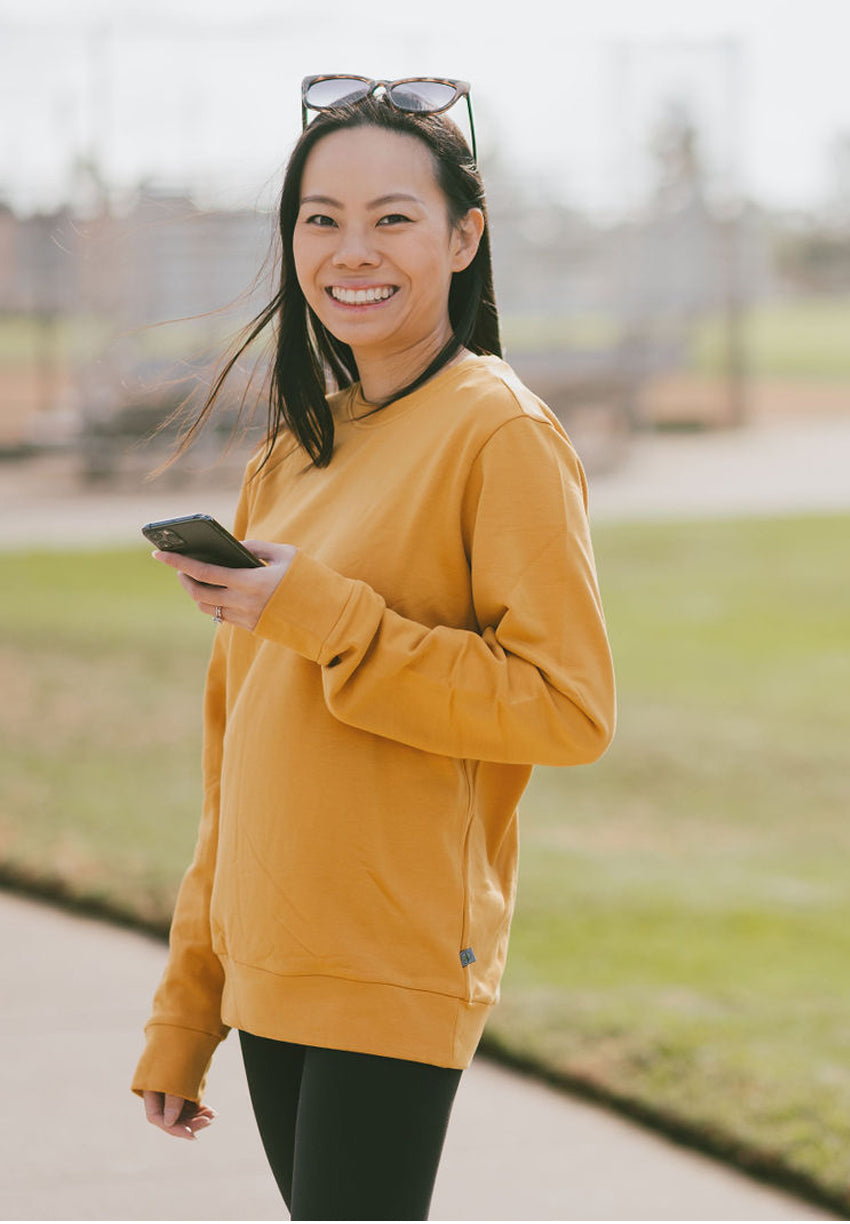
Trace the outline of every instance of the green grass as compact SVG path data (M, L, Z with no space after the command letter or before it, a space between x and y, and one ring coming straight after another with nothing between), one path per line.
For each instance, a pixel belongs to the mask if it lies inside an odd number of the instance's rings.
M145 328L135 328L116 337L113 321L86 316L59 319L48 334L34 320L22 316L0 315L0 369L34 365L46 347L56 361L79 364L112 354L115 360L126 360L125 346L130 345L135 360L175 360L208 348L223 351L243 319L227 309L220 314ZM747 367L752 377L833 382L850 379L850 297L804 299L756 305L746 313L743 331ZM505 343L511 353L527 353L561 347L608 350L617 345L622 323L613 315L598 312L572 316L505 316L501 322ZM703 377L713 378L723 374L727 360L725 320L719 315L704 317L691 334L686 370ZM678 329L678 318L671 324Z
M774 1169L837 1204L849 1205L847 1155L850 1143L850 891L847 887L850 797L846 747L850 737L850 591L842 561L850 528L847 515L696 524L602 525L594 531L599 568L618 673L621 718L615 743L600 763L576 770L538 769L521 807L521 883L502 998L488 1028L489 1040L510 1055L607 1094L762 1169ZM166 915L194 839L199 791L200 691L212 630L187 604L175 581L140 552L6 555L0 602L0 672L5 698L0 716L0 860L26 878L61 878L72 892L133 909L149 921Z
M51 323L41 323L28 316L0 314L0 368L13 368L17 366L29 366L37 362L46 349L55 360L81 362L93 360L102 352L108 333L109 323L90 316L58 317Z
M112 317L87 315L60 316L47 325L27 316L0 314L0 370L35 366L48 355L52 361L76 367L104 359L120 366L129 362L163 361L184 359L209 348L222 353L244 320L233 312L223 309L220 313L177 320L157 322L148 326L135 325L125 329Z
M522 808L521 877L508 969L490 1031L503 1049L698 1131L718 1148L810 1180L842 1201L848 1183L846 1154L850 1140L850 896L847 886L850 798L847 746L850 736L850 591L841 565L850 519L814 517L796 520L596 529L597 550L619 679L621 710L617 740L601 763L575 771L537 770Z
M185 606L170 574L161 571L144 550L107 553L7 555L4 559L4 583L0 600L0 676L5 697L0 719L0 857L12 871L36 880L60 878L71 892L120 906L125 903L147 921L164 920L173 901L177 881L192 851L199 784L200 710L198 702L210 640L210 626Z
M536 352L561 347L584 349L609 349L617 344L621 329L620 324L616 317L599 312L572 316L534 315L515 316L509 315L502 318L501 325L505 345L512 352Z
M752 308L744 319L743 334L748 368L755 378L768 378L836 381L850 379L850 298L795 299L786 303L765 303ZM706 320L697 330L692 349L692 363L697 372L709 375L721 372L726 361L725 322L720 318Z
M756 305L746 312L743 323L743 340L747 369L752 377L833 382L850 378L850 298L814 298ZM511 353L542 351L559 346L605 350L616 345L621 328L616 318L596 313L574 317L506 317L503 321L504 340ZM725 371L727 360L726 320L720 315L702 318L691 334L685 369L704 377L717 377ZM671 334L676 335L680 320L671 319ZM655 320L656 332L664 327L662 320Z

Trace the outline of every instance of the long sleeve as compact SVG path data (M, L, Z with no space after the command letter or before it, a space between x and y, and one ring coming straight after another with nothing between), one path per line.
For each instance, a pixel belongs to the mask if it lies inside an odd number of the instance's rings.
M203 809L193 860L184 876L178 894L170 932L168 961L154 998L152 1015L145 1027L146 1046L132 1081L132 1090L140 1095L144 1089L169 1093L200 1101L212 1053L229 1030L221 1023L220 1010L223 976L221 965L211 948L209 910L218 836L219 769L223 731L224 688L224 663L219 640L215 641L208 671L205 702L204 769L205 781Z
M471 465L461 511L476 629L423 625L394 611L377 591L358 579L345 577L300 549L258 621L255 633L294 649L322 666L323 691L328 710L344 723L433 753L500 763L571 765L596 760L612 739L615 717L613 670L598 590L588 528L585 478L571 445L548 420L524 415L505 422L491 434Z
M222 966L211 945L210 905L218 842L221 761L226 718L226 663L223 633L217 632L207 671L204 700L203 795L202 813L193 859L180 884L170 931L168 962L154 997L152 1014L145 1027L146 1045L132 1081L132 1090L140 1096L145 1089L173 1094L200 1102L210 1061L217 1046L230 1030L221 1020L221 1002L224 979ZM243 533L247 519L247 494L244 486L236 516L235 531Z

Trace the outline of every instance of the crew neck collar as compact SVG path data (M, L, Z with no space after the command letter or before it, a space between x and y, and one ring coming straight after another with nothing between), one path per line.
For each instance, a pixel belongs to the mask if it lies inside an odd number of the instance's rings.
M379 408L365 399L359 381L351 385L343 395L340 407L341 421L357 428L373 428L403 414L431 395L436 389L452 381L474 366L490 359L485 355L469 353L460 360L442 369L416 390Z

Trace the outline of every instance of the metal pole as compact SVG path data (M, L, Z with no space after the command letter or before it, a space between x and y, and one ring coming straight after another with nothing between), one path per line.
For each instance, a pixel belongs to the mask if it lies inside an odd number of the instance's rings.
M726 207L726 213L721 222L722 235L725 257L727 380L730 425L742 427L749 417L745 339L745 321L746 299L742 253L743 196L740 179L739 136L741 128L742 94L741 45L731 38L723 43L726 74L726 93L729 111L729 170Z

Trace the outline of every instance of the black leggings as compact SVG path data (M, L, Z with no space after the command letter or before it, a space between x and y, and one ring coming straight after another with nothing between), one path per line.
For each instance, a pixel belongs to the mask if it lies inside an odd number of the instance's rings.
M239 1036L253 1109L266 1155L293 1220L426 1220L451 1109L462 1071L408 1060L280 1042L240 1031Z

